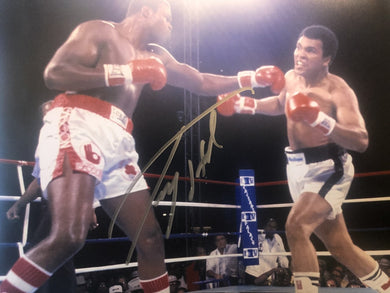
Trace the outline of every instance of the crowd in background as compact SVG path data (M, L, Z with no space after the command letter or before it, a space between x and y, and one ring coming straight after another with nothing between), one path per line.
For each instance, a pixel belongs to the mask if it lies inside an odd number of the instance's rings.
M238 277L237 283L230 284L228 279L224 278L220 279L215 279L207 278L206 269L206 260L196 260L189 262L180 262L167 264L169 279L171 293L178 293L195 291L215 287L238 285L254 285L245 283L245 267L242 267L242 262L237 261ZM77 293L87 293L139 292L143 292L140 285L138 275L136 269L117 270L88 273L77 275ZM357 288L366 287L348 269L341 265L331 257L319 257L320 271L320 286L325 287ZM260 286L293 286L293 277L290 268L283 268L279 266L275 268L272 272ZM390 256L377 257L378 262L383 271L390 273ZM202 247L196 247L197 255L206 255L206 250Z

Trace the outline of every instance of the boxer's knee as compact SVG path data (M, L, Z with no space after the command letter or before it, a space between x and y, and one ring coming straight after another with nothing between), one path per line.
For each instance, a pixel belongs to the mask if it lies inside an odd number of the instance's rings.
M149 252L159 253L163 253L164 242L160 227L156 224L155 227L145 230L147 231L142 232L138 240L137 245L137 253L147 255L151 253Z
M69 256L73 255L79 251L84 245L87 235L88 229L83 227L67 227L67 229L61 229L53 230L48 239L49 245L57 249L62 251L65 256Z
M312 228L309 224L305 222L303 218L296 215L291 215L286 222L286 236L288 240L288 242L292 244L293 243L304 240L308 240L313 232Z

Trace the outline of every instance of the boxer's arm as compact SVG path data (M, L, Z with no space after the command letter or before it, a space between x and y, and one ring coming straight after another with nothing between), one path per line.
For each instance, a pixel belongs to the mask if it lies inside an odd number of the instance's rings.
M184 63L179 62L162 46L155 44L148 44L148 50L152 52L156 57L160 58L166 67L167 75L167 83L173 86L186 89L196 94L207 96L213 96L239 89L239 86L237 76L226 76L200 72L196 69Z
M217 112L224 116L230 116L236 113L243 114L260 114L272 116L280 115L284 114L283 107L279 96L274 96L266 98L261 99L257 99L250 97L242 96L239 94L235 95L217 107ZM217 96L217 102L218 102L226 98L229 94L222 94Z
M236 90L243 87L265 87L270 86L272 91L275 93L279 93L284 87L285 83L283 72L278 68L274 66L263 66L254 71L242 71L234 76L227 76L200 72L196 69L186 64L178 62L166 49L156 44L148 44L148 49L162 60L167 70L167 83L173 86L183 88L200 95L209 96L213 96Z
M176 64L166 65L168 74L168 84L178 87L184 88L192 92L200 95L209 96L219 95L219 94L233 91L238 89L241 87L236 76L226 76L207 73L202 73L188 65L176 62ZM284 113L283 109L276 112L269 112L271 104L274 111L277 106L279 109L280 100L279 96L274 96L273 99L262 102L265 106L264 111L260 109L258 113L272 115L280 115Z
M332 94L336 107L336 118L337 122L332 132L329 136L335 143L349 150L360 152L364 152L367 148L369 139L364 120L359 109L357 98L352 89L346 85L343 85Z
M7 212L7 218L10 220L19 219L21 209L25 207L26 205L34 200L39 196L41 196L41 191L38 179L36 177L29 185L24 193L11 207Z
M226 92L228 92L239 89L238 81L236 76L225 76L213 74L206 73L202 73L197 70L189 65L177 62L171 62L167 67L168 80L168 84L177 87L184 88L196 94L206 96L214 96Z
M72 90L76 91L102 87L105 87L105 76L102 68L95 68L99 57L99 53L105 44L102 40L102 36L110 34L113 27L108 23L92 21L81 24L72 32L70 36L61 47L57 50L44 71L44 78L47 88L59 90Z
M264 98L257 100L256 107L256 113L258 114L262 114L272 116L283 115L284 113L284 103L286 91L282 89L282 92L277 96L272 96L265 98Z

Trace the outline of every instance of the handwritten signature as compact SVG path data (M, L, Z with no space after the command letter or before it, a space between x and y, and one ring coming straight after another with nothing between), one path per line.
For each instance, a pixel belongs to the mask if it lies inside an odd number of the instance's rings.
M148 208L140 224L131 246L125 264L129 263L134 252L140 233L152 206L157 206L160 200L163 200L167 194L172 196L172 202L166 234L166 238L169 238L173 222L176 205L178 185L179 173L176 171L172 182L167 182L157 197L157 193L161 186L163 180L175 154L183 134L199 121L210 114L210 123L209 121L210 135L206 153L205 146L206 142L203 139L200 143L200 154L201 158L196 170L195 177L199 178L201 174L204 177L206 173L206 165L211 162L212 149L214 145L218 148L224 148L217 143L215 137L217 114L215 110L217 107L236 95L244 91L251 90L253 94L253 89L247 87L232 92L221 100L211 106L178 131L170 140L163 145L136 176L128 188L122 201L116 210L112 218L109 228L108 237L111 238L112 236L114 225L121 209L131 191L137 182L150 167L170 145L174 144L154 189L150 197ZM188 164L190 176L190 190L188 196L189 201L192 201L194 193L194 174L192 161L188 159Z

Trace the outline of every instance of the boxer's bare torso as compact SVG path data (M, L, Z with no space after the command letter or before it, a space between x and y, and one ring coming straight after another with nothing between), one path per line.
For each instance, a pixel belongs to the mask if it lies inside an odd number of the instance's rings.
M286 74L286 93L285 100L289 99L295 92L300 92L311 97L319 104L321 111L335 119L337 119L337 101L334 101L334 97L333 92L339 90L343 87L347 88L347 85L338 77L332 74L328 74L317 84L313 86L307 86L305 79L293 71L291 71ZM296 122L291 119L287 118L287 127L289 144L292 149L298 149L310 147L314 147L333 142L329 136L325 136L322 132L315 128L311 127L305 123L301 122Z
M136 59L144 59L154 55L146 50L136 49L127 36L122 33L122 27L118 24L110 22L96 20L81 24L71 35L66 42L56 54L51 61L48 68L67 62L67 66L74 66L74 70L78 70L77 73L69 70L69 76L63 76L64 81L62 90L67 91L71 91L92 96L109 102L122 109L128 117L132 117L136 105L144 84L133 84L124 86L106 87L102 77L97 80L91 77L95 74L96 69L101 69L97 72L103 72L103 64L126 64L130 61Z

